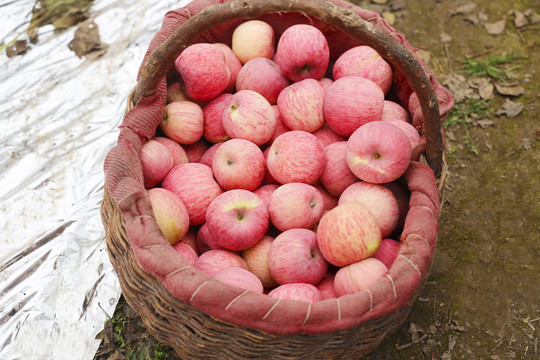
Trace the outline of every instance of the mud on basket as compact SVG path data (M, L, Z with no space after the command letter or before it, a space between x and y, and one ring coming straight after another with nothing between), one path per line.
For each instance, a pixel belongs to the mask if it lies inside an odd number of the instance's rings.
M119 277L125 299L140 315L148 331L160 341L174 348L182 359L228 359L263 358L282 359L357 359L375 349L385 337L398 329L404 322L428 275L436 242L444 171L441 119L453 107L453 99L447 90L442 87L405 39L374 12L368 11L341 0L326 1L320 0L273 1L253 0L227 2L207 0L196 0L184 7L166 14L161 28L152 41L140 69L136 87L130 95L117 144L109 153L104 163L106 186L101 210L110 259ZM408 109L413 125L421 134L421 142L412 150L412 161L400 181L406 185L410 194L409 207L401 233L398 255L386 274L368 288L356 293L312 303L294 300L278 300L267 295L244 290L213 279L193 266L171 246L156 223L147 190L144 185L140 156L142 146L156 135L166 103L167 85L175 82L174 61L187 46L198 42L231 44L231 33L238 24L249 19L261 19L274 27L277 39L286 27L299 23L309 24L321 29L329 43L331 62L348 49L363 44L371 46L391 65L395 80L387 97Z

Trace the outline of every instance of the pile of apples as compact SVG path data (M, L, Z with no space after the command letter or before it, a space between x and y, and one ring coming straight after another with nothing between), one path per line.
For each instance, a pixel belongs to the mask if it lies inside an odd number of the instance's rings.
M261 20L249 20L234 28L232 45L199 43L187 47L174 62L179 81L168 86L166 107L156 136L142 146L141 159L144 180L157 223L170 244L196 268L228 284L278 298L314 302L363 290L387 272L398 253L400 232L408 209L409 191L401 179L409 165L413 148L420 142L419 132L410 124L409 114L400 104L385 99L393 81L392 67L373 49L363 44L346 50L331 66L328 42L322 32L314 26L301 24L289 26L277 40L273 27Z

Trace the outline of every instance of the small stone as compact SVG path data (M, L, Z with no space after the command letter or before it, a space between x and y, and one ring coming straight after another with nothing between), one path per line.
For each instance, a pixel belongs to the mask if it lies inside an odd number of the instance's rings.
M455 15L468 13L472 11L476 8L476 4L472 2L468 2L470 3L466 3L450 11L450 15L454 16Z
M478 25L479 21L479 20L476 14L470 14L463 17L463 21L468 22L474 25Z
M402 10L406 8L406 4L405 0L393 0L390 4L390 9L393 11L398 11Z
M451 351L453 350L456 344L457 340L457 336L453 335L449 335L448 346L448 350Z
M395 15L393 12L386 11L382 13L383 18L391 25L394 25L395 23L396 16Z
M15 43L10 46L6 48L6 56L9 58L19 55L23 55L24 54L30 49L28 45L26 40L17 40Z
M383 5L387 3L389 1L387 0L371 0L371 2L376 4Z
M532 24L536 24L540 23L540 14L534 12L530 15L529 19L531 23Z
M521 143L520 148L525 150L529 150L533 148L534 148L534 140L531 138L523 138Z
M434 335L435 334L439 331L438 330L436 326L434 325L430 325L428 329L428 331L429 333Z

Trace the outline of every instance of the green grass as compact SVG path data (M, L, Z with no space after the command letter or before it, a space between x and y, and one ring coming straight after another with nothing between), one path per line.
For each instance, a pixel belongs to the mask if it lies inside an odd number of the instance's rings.
M159 343L153 346L152 349L153 356L149 356L146 348L146 344L143 343L137 352L129 351L128 356L129 360L168 360L170 356L169 355L170 348L166 346Z
M125 347L126 343L125 342L124 336L127 319L125 318L121 315L117 313L113 317L106 320L106 323L110 321L113 325L113 331L118 334L118 336L115 342L115 344L119 346L121 348Z
M488 109L489 102L481 99L468 99L466 102L458 103L449 113L445 119L443 124L446 129L450 129L461 124L465 130L465 143L468 149L473 153L477 155L479 154L479 149L472 138L469 131L469 127L472 123L471 119L478 118L491 118Z
M459 72L472 76L488 76L498 80L505 81L514 78L513 71L519 68L521 65L515 62L522 60L522 56L509 51L509 52L499 55L492 55L482 59L476 60L468 58L462 61L462 68Z

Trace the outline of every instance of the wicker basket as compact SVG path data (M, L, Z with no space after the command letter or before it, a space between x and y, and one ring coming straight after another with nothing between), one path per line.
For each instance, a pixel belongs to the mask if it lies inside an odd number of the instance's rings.
M414 224L406 224L406 228L415 230L403 235L399 261L395 262L386 278L366 292L350 295L334 301L328 300L313 305L291 300L276 303L264 295L246 292L211 279L188 265L187 261L174 251L161 234L153 219L151 207L143 185L138 155L142 144L154 135L159 120L135 121L137 111L151 120L152 111L162 111L165 104L164 93L167 75L179 53L215 25L239 19L252 19L268 13L294 12L313 17L371 46L401 72L416 95L421 111L415 116L421 120L427 162L432 170L433 181L428 184L427 194L436 194L430 200L422 188L425 184L409 184L420 205L409 211L410 219L415 219L422 215L437 223L444 178L443 146L440 119L454 104L449 93L434 91L432 86L438 84L422 62L406 47L395 40L402 37L385 24L388 31L383 31L364 19L350 3L346 9L342 0L325 1L321 0L273 1L247 0L229 2L208 7L189 19L170 36L164 38L162 33L155 37L139 73L139 82L129 97L126 114L117 146L111 150L105 163L106 185L101 209L110 259L118 275L124 296L129 305L140 315L148 331L160 341L174 348L182 359L358 359L375 349L385 337L403 325L417 296L427 279L437 234ZM413 289L403 286L406 277L413 279ZM296 325L279 328L279 320L289 323L297 321ZM416 169L423 172L427 166L417 163ZM440 110L442 93L444 109Z

